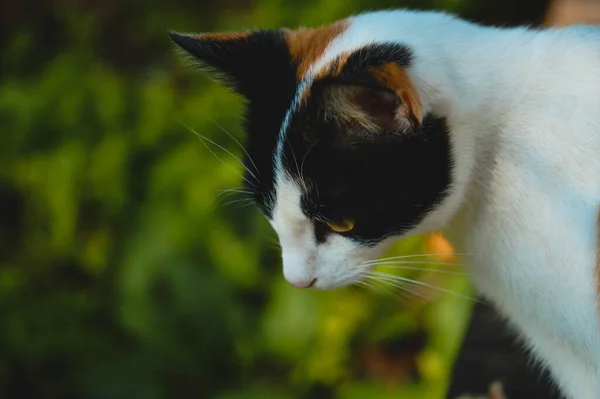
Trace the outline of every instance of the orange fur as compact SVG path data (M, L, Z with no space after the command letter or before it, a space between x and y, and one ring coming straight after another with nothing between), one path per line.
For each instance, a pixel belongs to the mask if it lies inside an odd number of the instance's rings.
M378 80L387 87L393 90L403 102L403 109L399 111L406 119L413 119L421 123L422 121L422 114L419 96L414 86L413 86L406 70L395 63L388 63L373 69L373 73Z
M294 30L286 30L286 36L292 59L298 64L298 78L302 79L306 74L310 68L323 54L325 50L330 43L347 29L349 23L344 20L340 20L331 24L316 28L301 28Z

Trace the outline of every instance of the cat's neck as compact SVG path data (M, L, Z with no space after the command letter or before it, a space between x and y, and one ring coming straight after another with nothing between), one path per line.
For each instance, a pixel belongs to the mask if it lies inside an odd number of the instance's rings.
M495 144L503 132L504 123L514 113L516 93L526 90L525 85L537 83L523 75L534 73L536 68L531 56L538 45L540 32L521 28L502 29L481 26L442 15L437 29L427 30L431 23L422 22L422 33L409 36L414 42L408 45L415 49L414 62L410 70L410 74L420 93L424 111L446 119L451 133L451 141L455 152L454 186L444 204L430 214L422 225L424 229L436 229L460 215L466 202L480 195L485 188L480 184L482 175L493 173ZM424 19L436 19L437 15L423 15Z
M526 75L535 71L535 60L532 55L543 43L543 32L520 28L494 28L472 24L463 20L451 19L447 24L439 26L438 32L430 32L429 37L421 37L411 47L415 49L414 64L410 71L422 97L422 102L426 112L430 112L457 121L467 119L477 124L494 126L502 116L515 106L515 92L521 91L528 82Z
M438 228L440 220L448 221L448 227L459 240L465 226L476 224L482 209L489 208L489 202L501 202L507 186L501 189L499 176L509 176L511 180L544 168L557 167L567 170L579 170L578 156L585 150L580 143L569 138L569 131L586 131L585 122L580 127L575 116L581 113L574 104L581 98L596 99L599 62L596 53L600 46L600 30L588 27L575 27L564 29L537 30L521 28L504 29L483 27L459 20L452 20L440 29L441 39L428 37L430 48L423 43L416 50L415 62L412 72L429 112L447 119L456 162L454 187L447 203L431 214L432 228ZM534 178L539 185L546 187L556 184L551 173ZM559 166L544 159L556 159L555 154L562 152L575 155L561 158ZM532 157L530 151L543 151L543 157ZM573 175L586 174L584 170Z

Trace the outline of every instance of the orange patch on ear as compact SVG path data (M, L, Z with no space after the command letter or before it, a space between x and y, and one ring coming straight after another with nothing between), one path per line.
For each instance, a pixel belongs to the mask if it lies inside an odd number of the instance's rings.
M205 40L224 41L244 39L250 36L252 32L220 32L216 33L207 33L192 35L191 36L198 39Z
M421 124L423 119L419 96L417 91L411 81L406 70L395 63L390 62L379 67L373 68L372 72L376 78L384 85L394 91L402 101L403 109L399 111L405 118L414 120Z
M341 20L328 25L316 28L303 28L286 31L287 42L293 59L298 65L298 78L302 79L306 74L310 68L323 54L329 44L347 29L349 22L345 20Z

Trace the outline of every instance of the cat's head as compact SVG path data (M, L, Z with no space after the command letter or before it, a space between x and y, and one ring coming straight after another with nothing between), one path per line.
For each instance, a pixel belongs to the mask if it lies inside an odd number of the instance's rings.
M452 181L452 165L451 144L445 120L429 113L410 71L414 56L411 48L399 42L373 41L361 44L348 37L354 21L346 20L315 29L271 30L236 33L199 34L171 34L172 40L202 66L209 69L248 101L245 128L248 136L245 157L247 188L253 191L256 202L277 233L281 244L284 276L294 286L324 289L337 288L360 280L367 270L363 263L378 257L392 239L429 229L444 222L443 204Z

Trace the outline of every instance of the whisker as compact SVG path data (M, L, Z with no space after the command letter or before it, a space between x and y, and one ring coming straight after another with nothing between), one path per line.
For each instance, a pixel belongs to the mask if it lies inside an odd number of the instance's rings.
M222 191L221 193L216 196L216 198L219 198L224 199L232 196L233 195L240 195L244 198L246 199L253 200L253 196L250 196L254 193L250 191Z
M409 294L417 295L416 291L409 288L411 288L407 283L389 280L385 278L377 279L370 276L366 276L366 279L370 279L374 281L369 284L376 284L381 290L385 289L384 294L389 295L399 295L403 301L407 302L407 303L411 301Z
M436 253L434 254L422 254L406 255L390 257L386 258L381 258L376 260L370 261L366 261L369 262L385 261L389 260L404 259L422 257L432 257L444 255L445 254ZM465 256L469 254L464 253L454 253L454 255L461 256Z
M390 293L388 290L387 292L384 290L386 287L379 285L376 284L372 282L364 280L360 280L362 281L358 281L354 284L358 284L369 290L378 294L385 295L389 295Z
M238 207L235 208L237 208L246 207L254 205L254 200L246 198L241 198L243 199L238 199L226 202L221 206L225 207L229 205L238 204Z
M382 262L374 262L364 263L359 266L364 267L369 267L383 265L435 265L439 266L459 268L463 267L465 265L447 262L411 261L386 261Z
M241 159L235 155L233 153L223 146L208 138L207 137L200 134L194 130L191 131L196 134L199 137L206 141L207 141L212 144L224 151L238 162L248 173L258 181L257 177L252 171L247 169L245 165ZM228 134L225 130L221 128L223 130ZM188 129L190 129L191 130L192 129L188 127ZM229 136L233 138L231 135Z
M253 191L245 189L243 187L239 187L237 188L233 188L221 190L218 192L223 193L230 193L228 192L238 193L249 194L249 195L254 193Z
M411 279L405 277L392 275L385 273L375 272L371 272L370 275L371 276L378 278L380 277L396 281L400 281L423 286L446 293L454 295L462 298L468 300L476 302L477 299L464 295L458 293L450 290L420 281Z
M305 176L303 174L304 166L306 159L310 151L314 148L317 143L316 142L312 144L306 152L301 162L300 168L300 172L299 172L301 176Z
M303 176L300 170L295 152L292 146L290 141L286 141L292 153L294 160L295 165L299 176L300 183L305 192L309 191L308 190L305 183Z
M456 271L444 270L440 270L429 268L410 267L398 266L385 266L385 265L382 267L387 268L402 270L419 271L424 271L438 273L442 274L461 275L466 275L466 272ZM375 267L380 266L378 263Z
M213 202L218 199L222 199L230 197L231 195L238 194L244 195L245 198L252 199L248 197L253 194L253 191L235 188L231 188L233 189L228 189L219 191L206 205L205 207L207 207Z
M373 290L374 286L373 284L365 282L366 281L357 281L350 286L352 287L360 287L364 288L368 290Z
M427 295L415 288L415 286L408 283L396 281L388 281L388 284L396 288L402 290L400 291L406 299L408 294L416 296L426 301L426 302L430 302L433 300L432 296Z
M246 155L254 167L256 173L259 174L258 168L243 145L231 134L219 124L216 121L209 117L206 117L225 133L238 144L238 145Z
M360 290L364 290L366 291L365 287L361 285L357 283L354 283L348 286L348 289L353 292L363 292Z
M242 161L225 148L215 142L196 132L196 131L185 125L182 125L185 127L197 136L204 146L222 163L232 171L244 181L254 188L257 188L256 183L252 182L242 175L227 163L220 158L205 142L208 142L223 150L231 156L253 177L258 181L257 177L250 171L245 167Z

